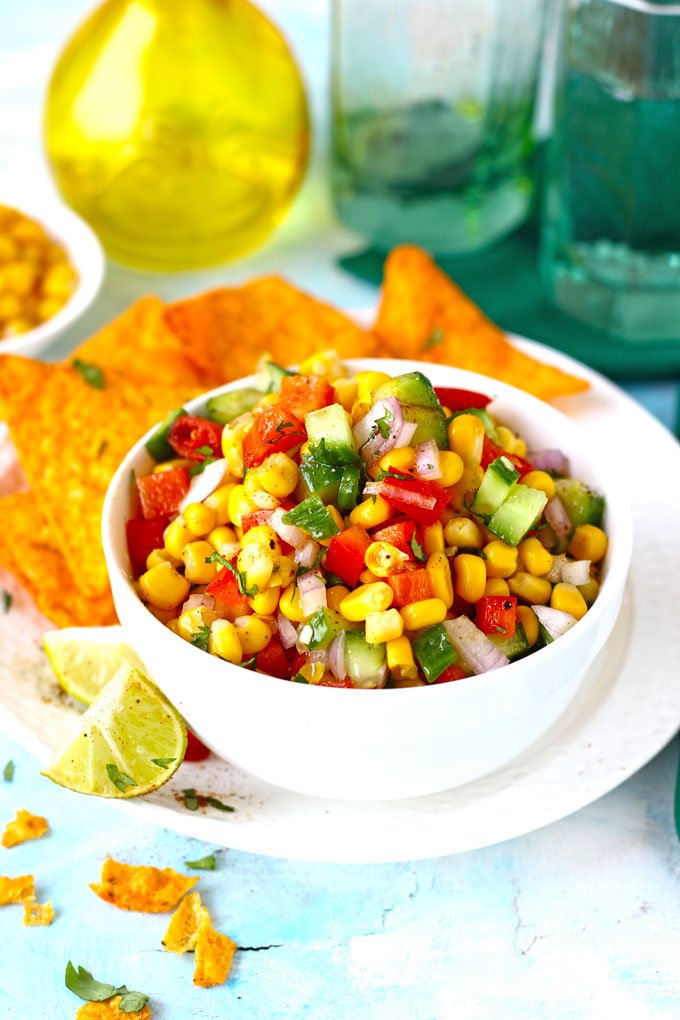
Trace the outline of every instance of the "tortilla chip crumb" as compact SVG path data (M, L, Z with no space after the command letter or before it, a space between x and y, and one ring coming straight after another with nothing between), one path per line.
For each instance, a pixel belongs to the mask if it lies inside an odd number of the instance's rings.
M237 946L234 942L225 935L215 931L208 921L202 925L198 933L195 949L195 967L193 981L196 986L207 987L222 984L226 981Z
M16 814L15 819L6 825L1 842L2 846L8 848L18 845L28 840L42 837L49 829L47 821L44 817L34 815L21 808Z
M165 950L179 954L195 949L200 928L205 924L209 924L211 919L207 909L202 905L199 893L188 893L172 917L162 943Z
M152 913L169 911L174 908L183 895L187 892L199 881L199 877L190 877L179 874L169 867L163 870L147 866L133 866L107 858L102 867L101 882L91 884L90 888L102 899L121 909Z
M0 906L15 903L27 903L35 900L34 880L34 876L30 875L25 875L14 878L0 876Z
M151 1013L147 1003L140 1011L130 1012L122 1012L119 1007L121 996L114 996L106 1000L97 1002L88 1002L80 1007L74 1020L149 1020Z
M24 909L24 917L23 922L24 926L49 926L54 918L54 911L51 900L44 904L30 903L26 903Z

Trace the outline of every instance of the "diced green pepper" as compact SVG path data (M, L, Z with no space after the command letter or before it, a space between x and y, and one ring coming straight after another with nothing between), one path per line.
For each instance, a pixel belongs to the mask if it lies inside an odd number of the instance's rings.
M304 457L300 464L300 475L303 498L307 495L317 495L324 504L333 503L337 500L344 468L312 457Z
M164 421L158 427L145 445L148 452L157 462L163 461L175 456L175 452L168 442L167 437L170 429L172 425L180 416L187 415L187 411L183 408L170 411Z
M300 640L308 646L310 650L320 649L324 650L328 648L336 636L342 631L353 629L358 626L349 622L338 612L326 607L320 607L300 631Z
M419 663L428 682L432 683L451 665L457 660L457 654L449 639L443 624L436 624L412 641L413 652Z
M605 498L599 493L590 489L581 482L573 479L566 478L557 480L555 484L556 493L564 505L571 522L574 527L584 524L601 526L605 505Z
M360 494L361 468L358 464L356 465L348 465L344 468L338 494L338 504L340 509L348 511L352 510L358 503Z
M295 526L307 532L315 539L326 539L338 534L340 529L326 507L318 496L311 496L286 513L282 518L283 523Z

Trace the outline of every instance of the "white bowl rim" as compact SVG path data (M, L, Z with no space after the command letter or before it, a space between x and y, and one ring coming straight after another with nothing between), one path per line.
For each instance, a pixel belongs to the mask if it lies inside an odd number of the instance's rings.
M538 655L542 656L541 662L547 670L555 656L567 651L583 634L582 623L594 627L607 610L610 600L623 590L632 554L633 542L632 516L629 505L605 464L603 470L607 483L596 486L605 493L609 507L611 490L615 493L617 522L616 554L607 565L607 572L595 601L585 617L560 638L527 657L510 663L497 670L462 678L454 683L432 684L407 688L380 688L381 696L411 698L423 697L424 690L441 692L426 696L448 698L451 691L480 690L503 678L509 683ZM560 419L568 431L578 432L578 425L555 407L517 388L489 377L452 366L420 362L408 359L364 358L349 358L342 361L352 372L381 369L391 374L400 374L398 370L434 372L433 386L444 386L448 384L435 378L439 372L452 373L461 380L456 384L452 378L450 385L492 395L492 400L501 397L525 403L538 414L547 412ZM115 495L122 484L129 484L131 462L144 448L157 424L135 443L123 460L110 482L102 512L102 538L109 572L114 569L127 588L145 622L157 627L158 641L162 631L165 640L178 638L150 612L133 589L129 576L119 568L114 547L112 509ZM190 414L196 413L211 397L252 384L257 377L250 375L215 388L189 400L183 405ZM321 697L336 697L346 689L300 684L290 684L292 697L308 697L309 688L325 692ZM258 682L263 681L262 693L266 693L269 683L277 686L287 681L258 672ZM233 677L237 672L245 672L239 667L224 661L220 663Z
M54 338L75 322L93 302L100 290L105 273L105 257L103 248L97 236L85 220L58 199L47 194L36 194L10 185L0 191L0 203L15 208L27 217L36 221L44 228L47 234L64 248L79 276L78 286L63 307L52 317L30 330L15 337L0 340L0 354L21 354L30 349L40 347L44 349L48 341Z

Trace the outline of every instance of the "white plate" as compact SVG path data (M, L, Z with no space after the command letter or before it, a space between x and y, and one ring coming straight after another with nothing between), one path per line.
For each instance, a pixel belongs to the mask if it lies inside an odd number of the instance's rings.
M111 803L139 818L224 846L281 857L330 862L389 862L441 856L496 843L560 819L613 789L650 760L680 728L680 686L677 682L680 647L677 608L680 603L680 550L675 542L680 498L680 445L656 419L603 377L562 354L531 341L518 340L523 350L592 381L589 393L559 401L560 408L584 429L584 442L596 442L630 482L635 544L626 600L616 630L591 669L579 697L549 735L501 771L446 793L403 801L347 803L297 795L268 785L214 757L201 764L184 764L176 776L159 791L141 800ZM11 613L0 617L0 723L43 762L75 722L76 708L56 693L51 671L40 649L45 623L27 597L5 573L0 582L16 594ZM237 809L231 815L209 808L190 813L182 804L181 789L192 787L228 801Z

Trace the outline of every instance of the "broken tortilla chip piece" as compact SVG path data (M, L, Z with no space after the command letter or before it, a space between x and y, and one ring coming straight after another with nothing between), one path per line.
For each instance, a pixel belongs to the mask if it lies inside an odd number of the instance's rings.
M9 848L20 844L28 840L40 838L47 832L49 828L46 818L34 815L23 809L16 811L15 819L7 824L0 842L3 847Z
M202 925L199 931L195 949L195 967L193 981L196 986L207 987L222 984L226 981L237 946L233 941L223 934L216 932L209 922Z
M182 954L195 948L200 928L203 924L210 923L210 916L206 908L202 905L199 893L189 893L182 901L173 915L165 935L162 940L163 947L168 951Z
M26 903L24 907L24 911L23 926L49 926L54 918L54 911L51 900L44 904L30 903Z
M502 330L490 321L483 313L437 265L427 253L417 247L403 246L392 250L385 263L382 299L373 331L391 356L438 363L480 373L513 385L545 400L580 392L588 388L588 382L528 356L509 343Z
M0 906L15 903L27 903L35 900L34 880L34 876L30 875L25 875L14 878L0 876Z
M199 881L199 877L190 877L179 874L170 868L161 870L154 867L129 865L107 858L102 867L101 882L91 884L90 888L102 899L122 909L152 913L169 911L175 906L182 896Z
M377 348L375 338L336 309L304 293L280 278L270 277L255 280L239 288L222 288L168 306L164 317L170 328L183 342L187 351L205 373L218 371L223 382L253 373L259 357L264 353L282 365L299 363L314 353L332 348L343 358L372 356Z
M147 1003L141 1010L133 1012L125 1012L120 1010L121 995L117 995L103 1001L91 1001L81 1006L76 1015L75 1020L149 1020L151 1012Z
M82 593L76 584L61 550L55 541L52 530L41 512L33 492L24 491L0 499L0 564L6 568L29 593L44 616L60 627L114 624L117 620L112 598L109 592L96 598L89 598Z

